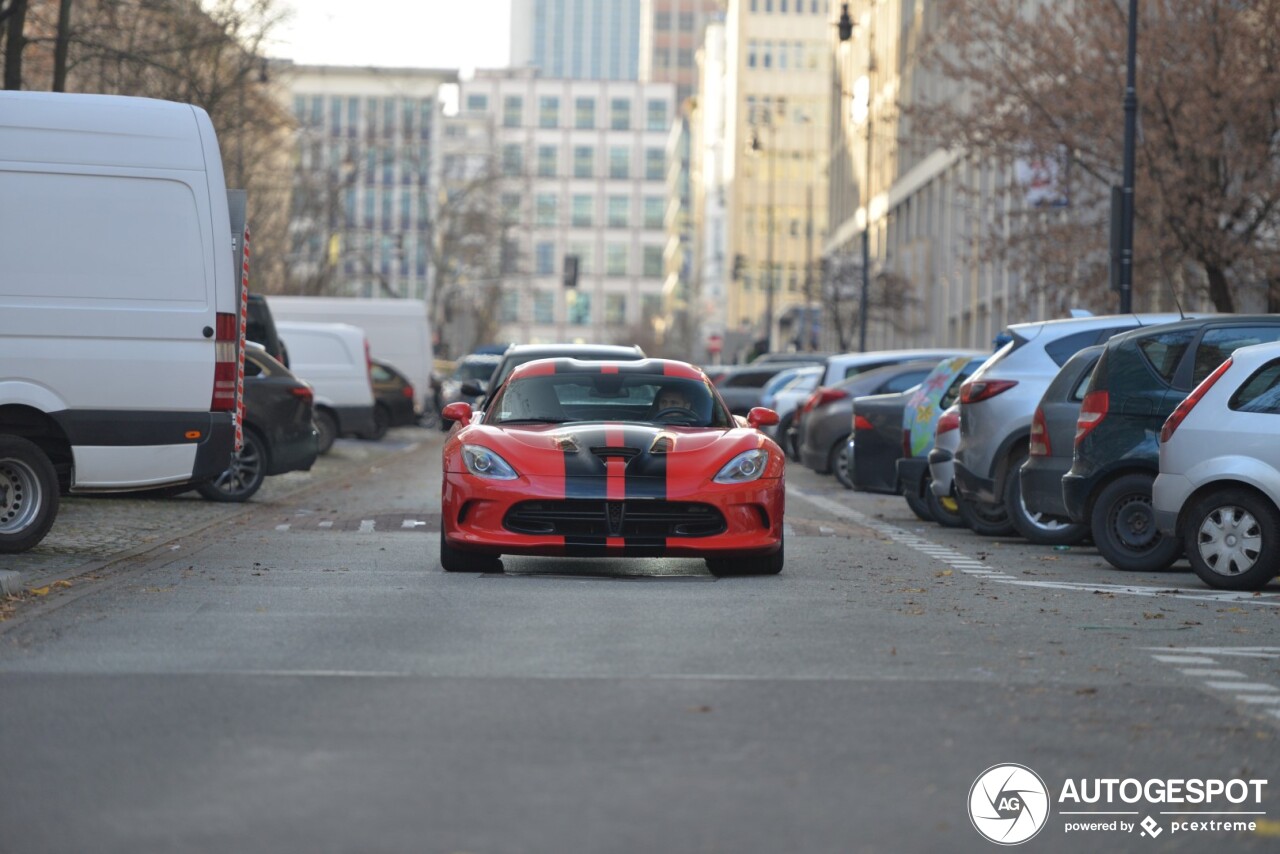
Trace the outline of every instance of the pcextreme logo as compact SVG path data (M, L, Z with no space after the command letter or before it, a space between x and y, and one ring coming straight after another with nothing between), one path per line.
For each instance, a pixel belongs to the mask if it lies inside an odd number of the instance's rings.
M1000 845L1016 845L1027 841L1037 835L1047 822L1050 810L1050 797L1044 781L1033 770L1021 765L1008 763L991 766L975 780L970 791L968 806L970 818L976 830L987 839Z

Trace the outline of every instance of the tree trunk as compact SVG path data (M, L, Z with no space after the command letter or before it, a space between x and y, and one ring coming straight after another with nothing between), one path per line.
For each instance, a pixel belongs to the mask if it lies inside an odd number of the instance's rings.
M65 92L68 51L71 27L71 9L73 0L60 0L55 47L52 92Z
M3 76L3 88L7 90L21 90L22 74L22 52L26 42L24 31L27 0L12 0L8 16L5 44L5 58Z
M1207 275L1209 295L1216 311L1223 313L1235 313L1234 302L1224 270L1219 265L1206 262L1204 266Z

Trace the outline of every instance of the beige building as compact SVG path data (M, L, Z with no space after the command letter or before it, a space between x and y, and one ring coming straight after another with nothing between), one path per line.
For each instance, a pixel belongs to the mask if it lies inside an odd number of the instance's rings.
M641 0L641 26L639 36L639 74L641 80L652 82L670 82L677 85L677 103L683 104L698 88L697 52L702 45L705 30L708 24L722 19L722 0Z
M802 306L819 298L817 262L827 231L826 163L828 154L831 65L829 9L826 0L729 0L726 11L725 106L723 157L730 207L725 249L731 266L726 298L726 357L745 340L777 351L812 345L811 336L803 335Z

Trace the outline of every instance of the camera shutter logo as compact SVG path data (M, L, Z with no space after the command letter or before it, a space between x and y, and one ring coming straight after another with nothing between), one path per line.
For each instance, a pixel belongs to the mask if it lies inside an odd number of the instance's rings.
M969 795L968 808L971 821L978 832L990 841L1003 845L1015 845L1031 840L1047 823L1050 810L1050 797L1044 781L1032 769L1016 764L1000 764L987 769L974 782Z

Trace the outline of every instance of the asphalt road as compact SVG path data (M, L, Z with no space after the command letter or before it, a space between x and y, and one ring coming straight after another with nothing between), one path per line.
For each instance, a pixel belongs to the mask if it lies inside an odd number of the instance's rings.
M1039 825L1026 850L1275 851L1280 826L1280 585L1256 596L1209 593L1185 566L1161 575L1117 574L1086 546L1060 552L918 522L901 499L855 494L794 465L788 472L788 564L781 576L714 580L699 561L504 559L505 574L445 575L436 564L440 434L399 430L383 448L339 455L319 476L208 520L189 520L190 506L156 503L154 513L183 512L180 537L122 534L99 554L79 553L45 595L25 597L0 624L0 852L884 852L996 850L970 819L970 789L988 767L1015 762L1035 771L1047 787L1050 813L1036 815L1033 792L981 826L1017 834ZM1269 779L1257 800L1203 804L1062 802L1065 783L1109 779ZM1173 822L1253 820L1254 831L1178 830ZM1135 824L1151 816L1155 839L1140 827L1067 831L1075 822Z

